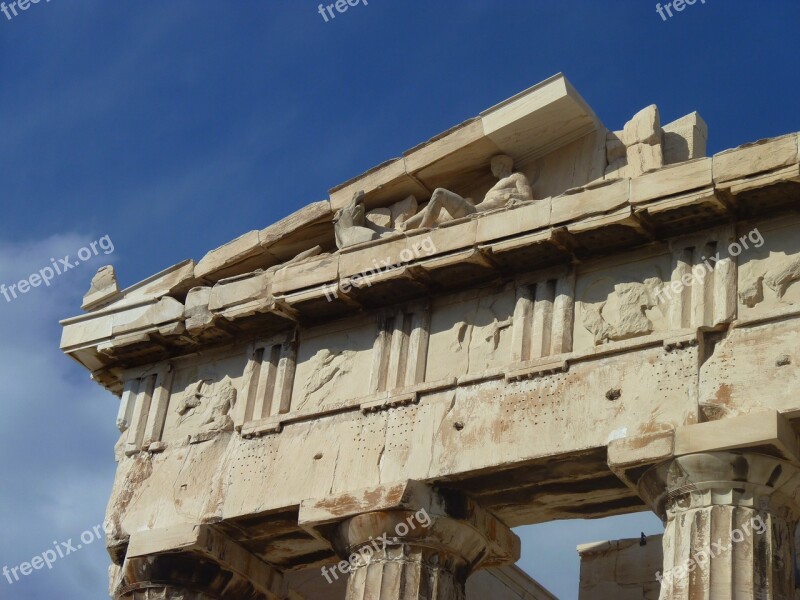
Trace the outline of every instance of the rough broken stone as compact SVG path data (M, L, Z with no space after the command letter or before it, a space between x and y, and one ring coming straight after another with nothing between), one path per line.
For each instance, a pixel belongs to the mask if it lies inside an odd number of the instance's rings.
M660 118L659 111L656 105L650 105L640 111L629 121L625 125L621 138L622 142L628 147L638 144L644 144L653 146L662 144L662 130L660 124Z
M373 240L378 239L379 234L366 226L365 209L363 203L364 192L359 192L354 195L351 204L339 210L336 214L334 219L337 247L340 249L360 243Z
M606 142L607 165L605 171L605 177L609 179L629 177L633 178L654 170L659 169L665 164L663 147L664 139L664 134L660 124L660 118L658 109L654 104L640 111L627 123L622 132L608 132Z
M663 151L665 164L673 164L706 157L706 152L708 136L708 126L696 111L677 120L663 126L664 136Z
M413 195L409 195L408 197L392 205L390 208L393 226L397 228L401 228L402 224L417 213L418 209L418 204L417 200Z
M100 306L114 298L120 292L113 265L109 265L100 268L92 279L90 288L84 296L81 308L85 310L91 310Z
M393 221L391 209L387 208L380 208L378 209L373 209L366 214L366 218L368 226L373 225L378 228L383 229L390 229L393 225Z
M185 304L185 320L187 331L192 334L197 334L212 325L215 321L215 317L209 309L209 304L212 288L207 286L192 288L188 293Z

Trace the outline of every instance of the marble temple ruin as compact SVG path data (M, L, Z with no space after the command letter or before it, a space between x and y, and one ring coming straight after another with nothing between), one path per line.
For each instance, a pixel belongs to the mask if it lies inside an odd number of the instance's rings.
M795 389L800 361L800 169L798 132L706 156L707 126L697 112L664 124L655 105L642 109L618 130L609 130L562 75L557 75L331 190L328 198L209 252L201 260L178 263L127 289L119 289L113 268L99 271L77 317L63 320L62 349L119 400L117 472L106 520L112 596L117 600L475 600L550 599L555 597L514 565L521 553L514 527L556 520L594 518L651 510L665 522L664 539L607 541L581 546L580 600L795 599L794 532L800 513L800 396Z

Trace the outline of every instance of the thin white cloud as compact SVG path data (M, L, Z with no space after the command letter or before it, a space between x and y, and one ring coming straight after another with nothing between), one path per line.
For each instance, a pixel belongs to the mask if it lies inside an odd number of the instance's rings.
M80 298L97 268L119 257L100 255L56 278L50 287L39 286L9 303L0 295L0 415L0 458L4 464L0 496L0 568L16 566L53 547L53 541L66 541L101 522L113 480L115 465L113 460L115 399L90 380L86 372L59 351L60 332L59 319L79 312ZM55 564L52 570L39 570L11 585L0 575L0 598L31 600L57 597L62 600L82 600L107 596L107 558L103 542L97 542ZM0 282L14 283L50 264L50 259L72 254L101 235L67 233L39 241L17 244L0 243Z

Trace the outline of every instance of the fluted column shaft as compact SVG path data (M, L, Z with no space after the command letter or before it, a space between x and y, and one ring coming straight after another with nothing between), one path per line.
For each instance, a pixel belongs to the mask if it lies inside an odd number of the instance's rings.
M387 545L356 561L348 581L346 600L464 600L466 579L468 571L463 560L454 558L446 553L411 544Z
M657 576L661 582L660 600L794 600L793 532L800 510L800 471L792 464L772 457L750 453L717 452L678 457L647 472L640 481L640 494L665 521L664 548L664 569Z
M218 596L210 596L200 592L195 592L184 589L171 586L165 586L156 588L134 591L124 597L130 600L219 600Z

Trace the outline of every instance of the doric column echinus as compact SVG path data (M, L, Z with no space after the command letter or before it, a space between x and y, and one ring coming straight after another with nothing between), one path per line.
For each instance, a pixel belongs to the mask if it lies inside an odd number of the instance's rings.
M169 586L157 587L130 592L126 597L131 600L218 600L219 596L210 596L203 593Z
M479 568L512 563L519 559L520 540L506 525L465 495L454 491L440 491L417 482L407 482L347 496L343 501L326 499L318 503L310 502L301 508L301 519L308 517L305 522L329 540L342 562L322 568L322 575L330 582L343 576L348 578L346 600L464 600L467 577Z
M769 456L744 452L714 452L677 457L646 472L639 482L640 495L665 522L663 572L656 574L661 583L661 600L794 600L793 531L800 512L800 471L794 464Z
M255 588L252 582L222 567L214 561L204 559L194 555L180 554L166 554L127 559L123 568L115 567L116 575L112 574L112 597L116 600L275 600L278 597Z
M218 566L208 561L198 560L190 556L175 555L136 558L125 562L124 569L115 569L116 577L112 575L112 596L117 600L216 600L221 598L219 582L225 579Z
M467 526L451 519L439 520L436 531L426 531L421 527L428 519L420 514L423 523L411 529L417 519L415 512L370 513L353 518L343 524L340 533L347 548L347 555L352 557L346 600L463 600L465 596L465 584L475 558L470 551L482 546L478 534ZM391 536L383 537L389 531Z

